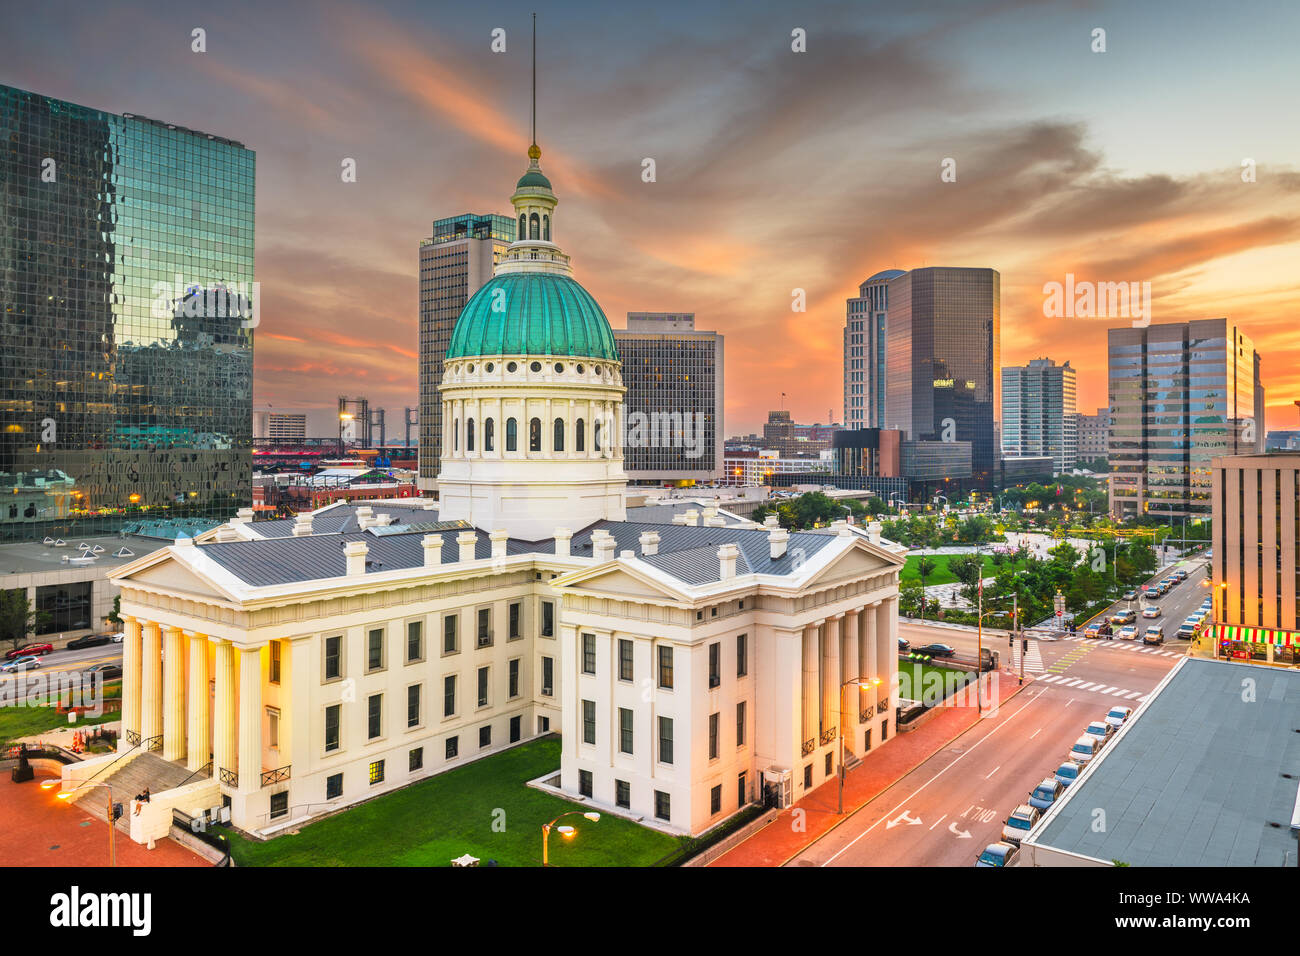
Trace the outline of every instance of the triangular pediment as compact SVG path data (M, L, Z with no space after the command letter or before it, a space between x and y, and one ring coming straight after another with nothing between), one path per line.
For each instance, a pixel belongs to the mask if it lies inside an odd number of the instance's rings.
M866 542L858 542L858 546L848 550L812 576L803 587L833 584L843 581L855 580L872 575L900 570L904 562L903 557L892 554Z
M157 556L133 570L128 570L125 574L115 575L115 579L120 586L136 585L152 590L194 597L227 601L237 600L237 598L171 555Z
M639 598L678 603L689 600L686 595L651 577L620 565L608 565L603 567L566 575L552 582L553 586L596 594L607 594L616 598Z

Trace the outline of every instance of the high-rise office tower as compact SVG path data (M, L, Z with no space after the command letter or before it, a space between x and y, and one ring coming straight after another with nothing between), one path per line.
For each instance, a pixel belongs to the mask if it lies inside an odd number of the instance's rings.
M1143 328L1111 328L1107 334L1111 423L1109 451L1111 511L1118 514L1145 514L1174 517L1209 514L1213 457L1263 452L1264 391L1260 377L1260 360L1250 338L1225 318L1153 325Z
M1107 458L1108 449L1110 413L1108 408L1100 408L1093 416L1078 412L1075 416L1078 445L1078 461L1083 462Z
M843 348L844 388L844 427L848 429L879 428L885 404L886 328L889 282L905 274L900 270L886 270L877 273L859 285L859 296L847 300Z
M1055 471L1065 471L1075 467L1078 457L1076 402L1076 370L1067 362L1058 366L1050 359L1032 359L1026 366L1002 367L1001 372L1002 398L1001 449L1007 457L1051 457Z
M253 411L253 439L298 441L306 439L307 423L306 413L285 413L266 410Z
M254 285L254 153L238 142L134 115L108 113L0 85L0 354L0 538L60 537L117 530L128 523L172 517L226 519L251 503L252 346L260 298Z
M419 252L419 472L417 483L421 493L431 494L437 489L442 432L442 404L438 389L443 377L444 361L456 320L470 297L492 278L495 266L516 236L515 220L511 216L467 214L433 221L432 236L421 241Z
M627 314L627 329L613 331L622 363L625 432L624 469L630 481L715 481L721 476L723 465L723 429L724 337L713 331L696 330L694 314L633 312Z
M992 487L999 453L997 434L1001 414L1000 343L1000 274L992 268L928 267L907 272L889 282L886 326L885 397L882 427L902 430L911 441L971 441L973 481L977 486Z

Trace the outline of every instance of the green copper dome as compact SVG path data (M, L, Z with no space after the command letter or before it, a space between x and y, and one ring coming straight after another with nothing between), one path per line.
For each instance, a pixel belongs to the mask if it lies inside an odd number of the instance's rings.
M550 181L539 169L530 169L518 180L517 189L523 189L529 187L540 187L548 189L552 188Z
M497 275L471 297L462 311L452 332L447 359L475 356L510 355L567 356L620 361L610 324L594 298L577 282L565 275L540 272L519 272Z

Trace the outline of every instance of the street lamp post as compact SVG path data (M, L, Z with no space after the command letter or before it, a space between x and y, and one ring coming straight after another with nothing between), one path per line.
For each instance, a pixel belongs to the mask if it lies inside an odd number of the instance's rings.
M844 692L845 687L852 685L880 684L880 678L859 677L845 681L840 685L839 700L840 721L839 734L838 797L838 805L837 814L843 814L843 797L845 772L844 763L844 737L843 728Z
M113 816L114 810L114 803L111 785L104 782L86 782L71 790L59 793L56 798L67 801L78 791L86 787L102 787L109 791L105 817L108 827L110 867L115 867L115 845L114 841L115 821ZM41 788L47 790L61 784L61 779L55 778L46 780L41 783Z
M600 813L592 811L575 811L565 812L542 827L543 845L542 867L549 866L548 848L549 836L552 829L556 829L565 839L571 839L577 832L575 827L567 825L556 826L558 821L569 815L580 815L593 822L599 821Z

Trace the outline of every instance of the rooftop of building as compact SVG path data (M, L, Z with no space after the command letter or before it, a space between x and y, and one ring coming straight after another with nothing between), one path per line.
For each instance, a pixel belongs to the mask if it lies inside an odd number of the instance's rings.
M1186 657L1047 817L1043 829L1027 842L1034 845L1136 866L1296 866L1300 759L1300 671ZM1106 827L1096 827L1098 807L1106 812Z
M9 542L0 544L0 588L5 587L4 576L14 574L35 574L81 568L110 569L123 565L172 543L174 538L158 537L132 534L90 536L58 539Z

